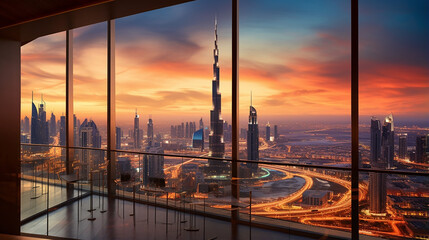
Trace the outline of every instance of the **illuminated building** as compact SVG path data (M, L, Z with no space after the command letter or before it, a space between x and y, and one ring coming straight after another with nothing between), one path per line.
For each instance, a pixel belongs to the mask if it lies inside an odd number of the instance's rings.
M223 121L221 115L221 94L219 89L220 85L220 80L219 76L220 72L218 60L219 60L219 56L217 28L217 20L215 20L215 38L214 45L215 47L213 51L214 56L213 71L212 92L212 98L213 110L210 111L210 127L209 144L210 154L212 157L223 158L225 153L225 149L223 137ZM210 171L218 172L225 170L227 163L218 161L209 160Z
M49 136L56 136L57 132L56 127L56 118L53 112L52 111L51 116L49 122Z
M371 172L369 175L369 194L370 212L376 214L385 213L386 207L386 198L387 194L386 185L386 175L382 173L378 173ZM385 169L386 163L382 161L381 154L381 125L380 121L373 117L371 120L370 137L370 158L371 168L380 169Z
M426 161L426 155L427 141L427 137L426 135L416 136L416 153L415 162L420 163L425 163Z
M269 121L266 126L265 137L265 139L268 143L270 140L270 132L271 134L270 130L270 126Z
M394 128L393 115L391 114L388 116L386 116L382 127L381 149L381 155L383 162L387 164L387 169L392 169L393 167L394 155Z
M199 129L199 130L193 133L192 142L193 143L192 146L194 148L201 148L201 151L205 150L204 149L204 129Z
M398 157L401 159L405 159L407 154L407 134L405 133L400 135L399 136L399 146Z
M134 124L134 129L133 134L134 146L137 150L138 149L141 147L141 138L142 136L139 127L139 115L137 113L137 109L135 113Z
M122 132L121 128L117 127L116 128L116 149L119 150L121 149L121 140Z
M247 159L250 160L255 161L259 161L259 131L258 126L257 113L256 109L252 106L252 102L251 104L249 114L248 128L247 135ZM258 169L258 163L247 163L247 165L251 170L252 173L256 173Z
M148 145L151 146L152 146L152 145L154 138L153 122L151 118L149 118L147 125L147 131Z
M274 141L278 141L279 136L278 131L278 126L276 125L274 125Z

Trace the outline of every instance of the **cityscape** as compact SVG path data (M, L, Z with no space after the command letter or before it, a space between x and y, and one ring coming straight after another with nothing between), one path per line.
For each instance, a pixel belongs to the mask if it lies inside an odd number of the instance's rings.
M349 231L351 227L351 176L349 171L344 171L312 168L311 165L338 167L351 167L351 133L350 124L325 122L292 124L275 119L261 123L257 100L252 100L255 95L251 92L247 124L240 127L240 158L249 161L240 165L239 173L240 185L240 201L250 202L249 192L252 192L252 214L341 230ZM184 121L171 120L168 124L159 124L143 109L135 109L134 118L128 120L128 127L116 126L116 150L133 151L133 153L121 152L117 154L117 178L126 173L146 187L161 187L173 192L180 189L192 194L195 199L207 199L208 204L215 208L228 208L228 201L231 197L230 172L231 167L228 161L205 160L198 157L230 158L232 135L232 126L222 118L222 92L219 61L221 57L218 41L218 24L216 19L214 25L213 74L211 85L212 109L206 109L206 115ZM361 232L365 234L399 239L403 237L426 238L429 234L429 181L426 177L397 175L375 172L366 173L361 171L359 190ZM360 169L399 170L412 172L429 170L429 127L395 121L395 112L383 116L361 119L360 132ZM66 119L64 115L56 116L52 111L48 120L49 100L41 95L39 105L32 95L31 116L25 116L21 121L21 143L66 146ZM84 148L105 149L105 130L93 120L75 115L73 123L74 146L83 148L75 152L76 163L73 168L84 178L89 179L91 170L106 168L105 153ZM53 165L52 174L64 174L64 149L54 148L47 150L35 146L23 154L23 159L54 159L47 163L39 163ZM258 164L259 160L280 163L299 163L309 165L303 168ZM162 154L178 154L190 157L179 160ZM144 154L134 154L135 150ZM207 80L207 89L211 84Z

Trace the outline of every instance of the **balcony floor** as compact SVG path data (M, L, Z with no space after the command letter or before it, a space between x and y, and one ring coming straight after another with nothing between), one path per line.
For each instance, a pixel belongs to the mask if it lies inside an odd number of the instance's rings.
M59 237L81 239L154 239L158 240L167 239L184 239L188 240L197 239L231 239L231 226L230 222L220 220L201 216L196 216L196 227L199 231L187 231L184 229L189 228L191 215L172 210L168 210L168 219L166 208L150 206L143 204L136 203L136 212L135 216L130 216L133 206L132 202L117 199L112 200L94 195L93 201L95 210L92 215L96 218L93 222L88 220L91 216L91 213L87 211L90 207L90 196L86 197L81 200L55 210L49 213L49 218L45 215L21 226L21 231L24 233L46 235L48 222L49 235ZM251 235L253 239L264 239L269 236L270 240L301 239L310 239L305 237L253 227ZM249 226L239 225L238 232L239 239L249 239ZM105 202L105 207L108 211L104 213L99 212L101 211L103 198ZM188 221L185 224L180 222L184 219Z

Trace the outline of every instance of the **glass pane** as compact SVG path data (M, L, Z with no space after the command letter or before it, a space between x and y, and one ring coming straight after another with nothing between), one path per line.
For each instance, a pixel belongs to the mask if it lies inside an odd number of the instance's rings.
M39 38L21 47L21 143L46 144L65 146L65 141L62 141L61 135L65 137L65 128L62 128L62 118L65 114L65 63L66 59L65 42L65 32L59 33Z
M350 2L330 0L326 1L254 1L242 3L240 11L240 156L245 159L300 163L305 164L350 167L351 156L350 97Z
M230 5L227 0L217 3L206 1L199 1L140 14L118 20L116 26L116 60L117 64L116 97L117 126L121 136L120 148L150 152L161 146L165 153L193 156L210 155L223 158L230 155L231 128L230 124L231 114L231 78L230 67L231 63L230 12ZM210 119L211 110L213 120Z
M107 148L107 22L97 24L80 28L74 30L73 66L74 74L74 111L75 117L73 125L74 127L74 146L100 148Z

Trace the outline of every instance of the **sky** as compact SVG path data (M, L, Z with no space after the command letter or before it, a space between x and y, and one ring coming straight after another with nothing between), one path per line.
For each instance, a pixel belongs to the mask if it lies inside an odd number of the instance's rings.
M240 3L240 119L247 120L250 101L250 91L261 123L278 122L294 119L335 118L350 119L350 1L338 0L312 0L302 1L280 0L249 0ZM118 125L131 125L136 109L145 123L149 115L159 124L178 124L183 121L197 121L201 116L208 125L211 102L211 90L214 38L214 17L218 19L220 62L220 90L222 94L222 114L225 120L230 121L231 103L231 5L230 0L200 0L193 2L123 18L116 20L116 107ZM402 118L428 119L429 113L429 1L425 0L361 0L359 8L360 80L360 115L365 116L376 115L381 117L392 112ZM106 22L74 29L74 109L79 118L91 118L100 125L106 125L106 76L107 69L106 38ZM22 116L31 116L31 91L37 104L42 95L47 104L47 111L60 115L65 112L65 32L40 38L22 47Z

